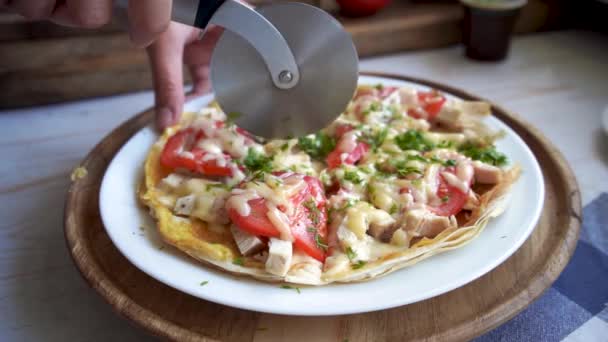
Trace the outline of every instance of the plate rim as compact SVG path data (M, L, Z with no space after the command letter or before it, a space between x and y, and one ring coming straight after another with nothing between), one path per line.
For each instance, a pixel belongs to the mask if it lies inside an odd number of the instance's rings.
M400 75L381 73L362 73L362 75L380 77L416 83L426 86L434 87L453 94L464 99L472 99L481 100L481 98L470 94L466 91L439 83ZM68 213L71 195L66 201L65 222L65 231L67 244L70 249L72 257L85 279L96 289L103 294L104 288L94 281L94 277L90 272L85 272L84 267L79 259L75 255L74 250L78 245L70 229ZM493 102L489 101L492 105L498 119L508 126L512 128L514 123L520 126L524 126L532 130L535 134L541 138L541 143L546 146L553 147L536 129L525 124L525 122L515 115L497 106ZM144 123L150 120L152 115L151 111L146 111L118 127L117 130L129 125L133 125L135 121ZM576 182L574 179L574 183L566 185L576 190L571 197L576 211L580 212L580 196ZM564 161L563 157L557 152L556 157L566 169L564 174L572 174L570 168ZM114 131L113 131L84 159L87 160L95 156L93 155L99 148ZM126 141L143 126L146 125L141 124L139 129L134 130L130 130L130 134ZM133 316L123 310L119 310L120 313L124 314L133 319ZM74 182L70 188L70 192L74 189L79 182ZM573 248L568 250L568 258L572 256ZM483 274L491 272L496 266L482 273ZM578 225L574 224L578 237ZM470 283L473 279L463 284L454 288ZM114 306L116 305L105 296L104 296ZM104 166L104 172L108 165L109 162ZM514 251L521 247L520 243ZM517 135L521 140L525 140ZM514 253L509 253L509 258L510 256ZM158 330L152 329L158 333ZM507 258L499 263L504 262Z

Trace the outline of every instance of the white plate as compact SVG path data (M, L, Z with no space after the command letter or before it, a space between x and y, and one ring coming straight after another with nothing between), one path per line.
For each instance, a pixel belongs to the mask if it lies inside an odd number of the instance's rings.
M431 257L411 267L400 270L384 277L363 283L330 285L319 287L302 287L299 294L294 290L281 289L277 284L269 284L246 278L236 277L206 267L170 247L159 248L162 244L156 232L154 222L138 202L135 193L138 182L142 179L142 166L149 148L159 138L151 126L143 128L124 145L109 165L103 180L100 193L100 205L101 215L108 234L114 243L127 259L150 276L174 288L200 298L229 306L270 313L294 315L325 315L348 314L379 310L409 304L439 295L464 285L492 270L516 251L531 233L540 215L544 197L544 184L538 163L525 143L508 127L497 119L492 117L487 119L487 123L491 128L503 130L508 134L497 143L498 149L506 154L512 162L519 163L524 171L514 187L510 206L503 215L490 222L481 235L469 244L462 248ZM376 77L361 77L360 83L382 83L392 85L406 85L425 88L411 83ZM211 100L211 95L187 103L186 110L196 111ZM199 284L204 281L209 281L204 287Z

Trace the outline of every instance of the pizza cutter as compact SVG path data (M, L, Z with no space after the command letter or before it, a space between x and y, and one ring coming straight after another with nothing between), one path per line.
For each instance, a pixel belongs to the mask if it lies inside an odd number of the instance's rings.
M226 28L212 53L210 69L212 85L216 99L224 111L234 117L236 124L259 136L266 138L280 138L305 135L319 130L334 120L346 107L356 88L358 76L358 57L351 37L334 18L319 8L301 3L280 3L262 7L255 10L239 2L232 0L173 0L172 20L204 29L211 24Z

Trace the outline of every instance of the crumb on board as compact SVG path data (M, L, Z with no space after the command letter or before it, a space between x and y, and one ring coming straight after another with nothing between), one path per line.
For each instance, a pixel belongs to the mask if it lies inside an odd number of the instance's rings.
M87 176L88 172L86 168L81 166L79 166L73 170L70 177L71 181L75 181L83 178Z

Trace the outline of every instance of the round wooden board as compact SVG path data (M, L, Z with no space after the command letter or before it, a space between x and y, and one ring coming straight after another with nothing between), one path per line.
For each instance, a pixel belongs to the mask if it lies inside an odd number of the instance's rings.
M144 112L123 124L101 141L82 162L89 174L84 178L74 181L69 191L65 209L65 236L71 253L85 280L120 314L156 335L175 340L236 341L270 340L283 341L353 341L467 340L490 330L510 319L537 298L554 282L569 260L575 248L581 224L581 204L579 190L574 176L567 163L555 147L535 129L516 116L497 106L493 106L493 113L521 136L532 150L541 165L546 187L545 203L542 216L532 235L516 253L494 270L467 285L437 297L405 306L371 313L324 317L306 317L271 315L232 308L205 301L180 292L149 277L126 260L111 242L102 224L99 212L98 199L100 184L108 164L121 147L130 137L153 119L152 111ZM479 98L459 89L433 82L407 77L383 74L366 74L393 78L424 84L469 100L479 100Z

